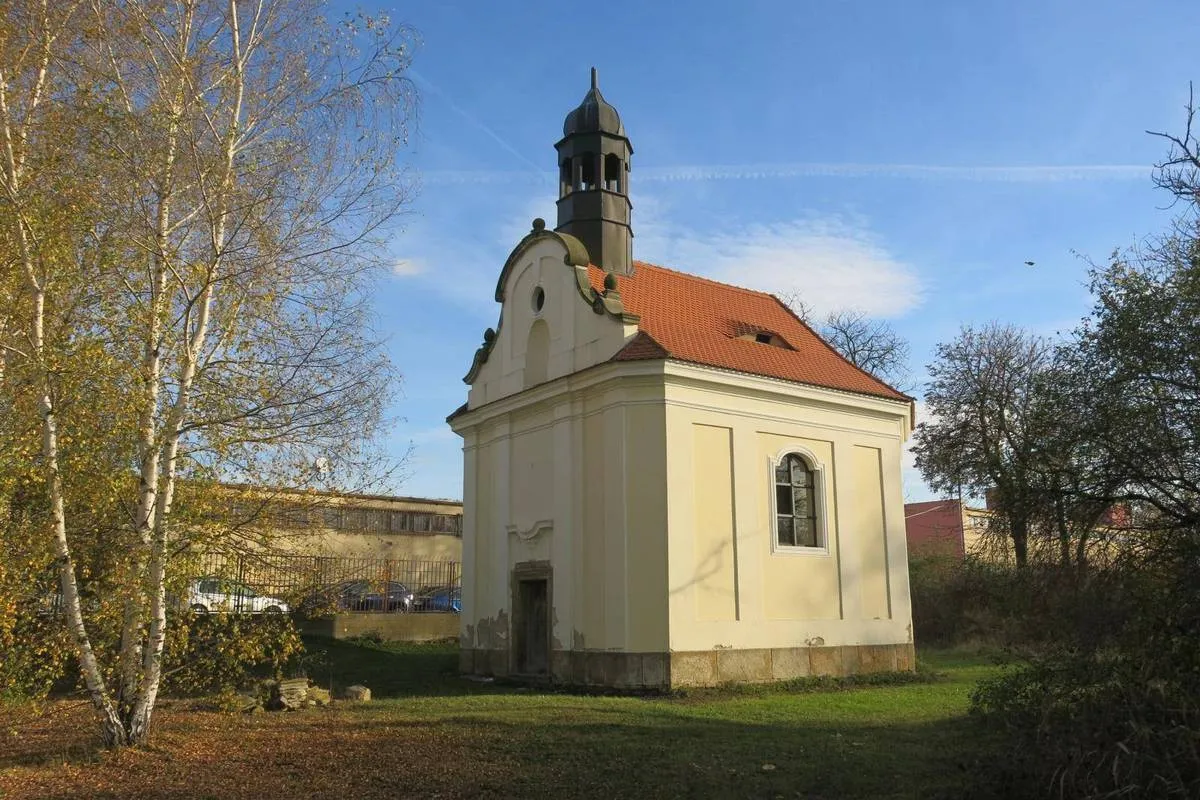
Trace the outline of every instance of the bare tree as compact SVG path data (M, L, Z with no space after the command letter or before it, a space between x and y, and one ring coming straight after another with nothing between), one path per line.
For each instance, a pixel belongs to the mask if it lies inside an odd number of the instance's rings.
M1168 191L1177 199L1191 204L1193 211L1200 211L1200 142L1195 131L1197 109L1194 100L1193 86L1189 82L1189 97L1185 110L1185 125L1181 134L1151 131L1146 132L1169 142L1169 149L1166 159L1155 164L1154 179L1156 185Z
M862 311L844 310L829 313L820 327L823 337L849 360L862 369L897 385L906 383L908 375L909 344L885 321L869 319Z
M807 324L814 325L815 313L812 307L803 297L799 291L795 290L791 290L777 295L778 299L793 312L796 316Z
M813 327L820 336L853 364L903 390L907 390L910 377L908 362L910 355L909 344L891 325L882 320L872 319L860 310L847 309L830 312L819 321L815 320L813 310L796 291L778 296L801 320Z
M101 2L70 7L79 29L64 37L61 9L27 0L24 50L38 57L15 61L23 77L23 107L0 104L0 122L8 149L4 188L12 215L3 256L24 266L24 295L14 300L27 346L7 348L23 358L24 387L36 387L40 399L41 459L67 617L106 744L116 746L145 742L159 690L167 619L167 579L173 553L187 546L194 532L172 523L179 481L312 477L309 466L319 455L340 475L361 468L359 447L380 422L391 370L369 328L368 285L380 268L378 239L408 197L393 157L406 138L413 91L404 74L410 55L410 33L381 19L359 18L328 26L316 0L205 0ZM128 448L136 468L122 567L129 574L115 656L102 665L80 604L70 518L70 464L61 447L65 406L78 402L70 376L87 370L101 377L99 391L125 398L126 424L109 431L111 441ZM41 230L53 216L26 191L24 152L50 151L59 142L85 163L94 180L57 240Z
M949 494L992 494L994 505L1004 516L1018 565L1027 563L1029 534L1044 499L1037 482L1039 465L1044 456L1039 450L1045 429L1052 424L1041 379L1052 364L1053 349L1050 343L1013 327L994 324L979 330L965 327L954 341L938 345L936 359L928 368L930 377L925 396L931 419L917 426L914 448L916 463L931 488Z

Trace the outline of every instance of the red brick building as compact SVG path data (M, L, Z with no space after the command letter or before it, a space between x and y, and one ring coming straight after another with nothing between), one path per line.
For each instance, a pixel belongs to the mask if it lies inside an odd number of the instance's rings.
M956 499L948 499L905 504L906 536L910 558L917 559L935 556L948 556L962 559L968 553L996 558L1009 558L1012 552L1008 546L987 548L985 536L992 513L989 508L971 507ZM1098 531L1108 535L1127 530L1133 525L1129 504L1118 503L1107 509L1096 524ZM1092 536L1094 544L1109 540L1107 536ZM994 544L1003 544L1003 540L997 540Z
M968 510L960 500L950 499L905 504L906 536L910 558L921 558L933 556L951 556L962 558L966 553L965 530L965 520Z

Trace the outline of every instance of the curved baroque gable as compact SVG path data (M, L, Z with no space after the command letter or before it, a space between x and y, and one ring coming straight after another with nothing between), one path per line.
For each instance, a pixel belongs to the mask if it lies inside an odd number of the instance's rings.
M543 241L553 240L562 246L564 253L563 262L574 273L574 284L580 298L597 314L604 314L628 324L637 323L638 317L625 311L615 279L606 281L603 291L597 291L592 287L588 276L589 254L583 243L572 235L546 229L544 220L537 218L532 222L532 230L513 248L500 273L495 291L495 300L503 305L506 299L505 292L512 272L522 261L527 251ZM503 309L496 329L488 328L483 335L483 342L475 353L471 367L464 379L464 383L473 384L481 368L488 360L494 348L504 321Z

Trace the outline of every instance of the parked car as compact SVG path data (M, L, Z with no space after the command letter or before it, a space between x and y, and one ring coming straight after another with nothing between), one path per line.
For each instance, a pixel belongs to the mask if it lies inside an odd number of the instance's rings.
M280 599L260 594L247 585L231 580L214 577L204 577L193 581L189 587L188 606L195 613L223 612L254 613L281 613L289 611L287 603Z
M381 582L364 580L351 580L338 583L316 592L304 601L304 609L310 613L325 611L357 611L406 613L413 609L414 595L404 584L394 581Z
M431 587L417 594L414 599L413 610L425 612L461 613L461 587L453 586Z

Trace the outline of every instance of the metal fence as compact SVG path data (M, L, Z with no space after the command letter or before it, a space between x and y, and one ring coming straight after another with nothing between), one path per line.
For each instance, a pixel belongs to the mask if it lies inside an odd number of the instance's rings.
M448 561L402 560L244 552L240 553L210 553L200 557L190 571L188 605L197 611L298 612L312 616L349 612L402 613L456 613L460 610L461 562Z

